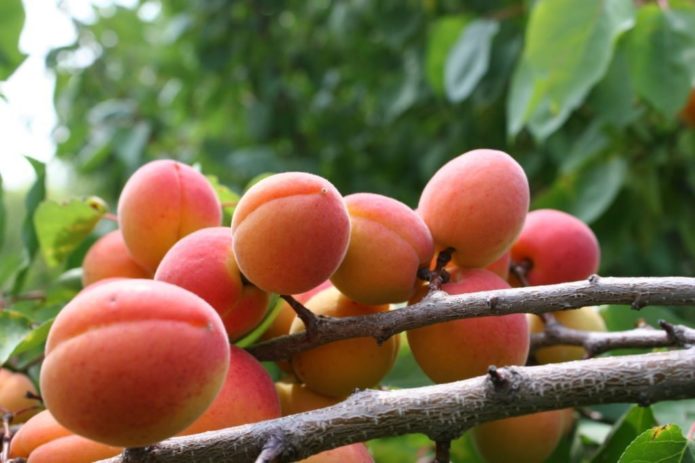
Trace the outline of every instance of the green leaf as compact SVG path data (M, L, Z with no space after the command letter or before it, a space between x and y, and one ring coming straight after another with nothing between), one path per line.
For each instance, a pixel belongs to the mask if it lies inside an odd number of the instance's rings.
M16 275L12 288L12 294L15 295L21 291L24 285L29 269L39 247L38 239L33 220L34 214L39 205L46 198L46 175L45 164L30 157L25 157L30 163L35 172L36 178L25 199L25 217L22 225L21 236L22 242L24 247L23 251L22 264Z
M626 413L614 426L610 433L603 444L592 459L590 463L613 463L617 461L624 450L636 437L646 430L658 424L655 419L651 410L649 407L640 407L634 404Z
M695 422L695 399L688 400L666 401L659 402L652 405L653 412L659 423L666 423L678 425L683 429L689 429Z
M625 127L639 117L643 113L635 103L635 91L633 87L631 73L627 53L624 49L622 40L615 52L613 60L605 76L594 88L589 98L591 107L596 113L598 120L612 125L618 128Z
M632 75L636 91L657 110L667 117L673 117L684 105L691 87L692 77L686 56L695 53L695 39L683 31L683 18L680 11L675 9L661 9L657 4L647 4L639 9L636 26L630 34L627 44Z
M107 210L104 200L94 197L84 199L73 199L67 202L60 203L51 200L43 201L34 214L34 222L44 258L50 267L54 267L62 263L75 248L89 235Z
M226 218L230 218L233 214L240 197L240 195L221 183L216 175L207 175L206 177L213 187L222 205Z
M2 251L5 239L6 231L6 213L4 193L4 185L2 176L0 174L0 251Z
M0 338L2 341L0 344L0 365L3 365L9 358L15 349L25 338L31 331L31 320L22 314L6 309L0 312Z
M489 20L475 20L467 26L451 50L447 58L444 75L446 93L451 102L460 102L464 100L471 94L487 71L490 61L490 54L493 39L499 30L499 25L497 21Z
M604 75L610 63L617 38L634 24L634 8L631 0L539 0L533 9L527 30L525 49L513 77L507 110L508 134L513 137L527 124L537 138L544 139L560 127L574 109L580 105L589 91Z
M546 208L554 208L564 210L576 216L590 224L601 216L613 202L623 186L627 169L627 162L623 158L613 157L605 161L591 163L580 170L572 171L558 177L549 190L540 193L533 202L533 209Z
M0 80L6 80L22 62L24 57L18 48L19 37L24 25L25 15L21 0L4 0L0 2Z
M426 55L426 79L437 94L444 94L444 70L447 57L451 48L460 36L462 31L470 19L463 15L450 15L437 19L430 27Z
M688 446L687 441L683 435L681 429L675 425L664 425L647 430L638 436L624 451L617 463L680 463L685 455Z
M20 343L16 346L11 355L18 355L41 346L45 343L46 340L51 327L53 323L53 319L51 319L26 333Z
M279 296L273 294L269 301L265 316L262 322L258 325L249 333L235 343L238 347L245 348L255 343L265 332L275 320L282 310L283 306L280 302Z

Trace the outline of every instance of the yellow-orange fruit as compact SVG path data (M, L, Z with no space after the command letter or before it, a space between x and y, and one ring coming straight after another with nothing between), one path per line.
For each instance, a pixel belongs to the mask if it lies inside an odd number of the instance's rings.
M508 463L512 462L527 463L542 463L550 456L557 446L563 433L566 414L566 410L553 410L549 411L498 420L483 424L473 429L473 437L477 450L486 463Z
M281 409L280 402L272 380L261 364L251 355L244 350L235 346L231 346L230 365L224 384L216 398L208 408L195 422L179 434L182 435L194 434L209 431L281 417Z
M29 392L36 395L37 391L29 377L21 373L14 373L9 370L0 368L0 414L6 411L14 414L12 423L23 423L39 412L35 407L40 404L36 400L27 398L26 394Z
M529 188L526 176L520 165L509 155L501 151L486 149L477 149L458 156L440 168L425 186L419 201L418 210L431 232L435 242L443 248L451 247L455 249L454 258L460 267L484 267L499 258L512 243L522 228L529 204Z
M326 407L333 405L341 401L341 399L325 396L312 391L303 384L299 383L277 382L275 386L280 401L282 412L282 416L285 416Z
M209 406L222 386L229 364L229 345L222 321L212 307L196 295L174 285L152 280L130 279L101 283L78 294L57 316L48 336L40 379L42 396L46 405L58 422L76 434L113 446L130 447L149 445L176 434L192 423Z
M509 270L511 258L511 252L507 250L502 256L492 263L486 266L485 268L501 277L503 280L507 280L509 276Z
M563 211L548 209L538 209L528 214L520 235L511 248L511 258L515 262L529 261L530 267L526 274L529 285L546 285L581 280L598 271L600 256L599 244L592 230L581 220Z
M213 188L207 179L199 172L187 165L171 160L157 160L140 167L128 180L121 193L118 205L118 221L124 240L133 259L149 272L154 273L159 263L166 253L179 239L198 229L220 225L222 220L221 205Z
M469 318L426 326L407 332L408 340L413 356L426 374L437 383L451 382L485 374L489 366L522 365L526 362L529 349L528 325L524 313L510 315ZM460 270L453 282L442 285L442 290L450 294L459 294L490 290L510 288L508 284L494 273L481 269Z
M59 424L53 417L47 409L35 416L19 429L11 441L10 458L26 458L28 463L90 463L117 455L122 452L122 448L105 445L74 434Z
M608 331L605 322L595 306L589 306L578 309L553 312L554 316L559 323L569 328L582 331ZM583 359L586 354L585 350L582 346L561 345L538 348L534 354L537 361L541 364L566 362L570 361ZM544 328L544 324L540 317L533 314L527 314L530 332L535 333L542 332Z
M341 447L319 453L308 458L300 461L300 463L374 463L374 461L365 445L361 443L357 443Z
M129 253L122 236L121 230L115 230L99 238L89 249L84 258L82 265L83 272L82 281L85 287L98 281L110 278L150 278L152 274L136 263Z
M307 291L329 278L338 267L346 252L350 234L350 224L345 204L338 190L327 180L315 175L301 172L289 172L270 176L253 185L240 199L232 220L234 250L240 270L251 282L265 291L281 294L295 294Z
M398 338L394 336L386 341L382 345L378 345L375 339L370 337L347 339L326 344L297 354L292 357L292 367L298 378L314 391L330 397L342 398L353 392L355 389L373 387L383 378L393 365L399 348ZM335 288L331 287L322 291L314 296L306 303L306 307L317 315L337 317L358 316L388 311L389 305L368 306L351 300L342 294ZM296 317L289 332L294 333L305 331L302 320Z
M575 420L575 412L574 408L566 408L559 411L562 413L563 418L562 435L563 436L569 435L572 430L574 426Z
M366 304L378 304L402 302L412 296L419 281L417 277L418 268L425 268L433 257L434 247L431 235L423 220L409 207L397 200L381 195L369 193L359 193L344 197L351 222L351 233L347 252L341 264L331 278L331 282L344 294L355 301Z
M682 121L687 125L691 127L695 127L695 89L691 89L686 105L682 109L679 114Z
M254 328L263 320L268 302L268 294L253 285L243 281L232 250L232 234L228 227L211 227L196 231L178 241L167 253L162 260L155 274L155 279L171 283L186 289L200 296L214 308L222 318L230 340L235 341Z

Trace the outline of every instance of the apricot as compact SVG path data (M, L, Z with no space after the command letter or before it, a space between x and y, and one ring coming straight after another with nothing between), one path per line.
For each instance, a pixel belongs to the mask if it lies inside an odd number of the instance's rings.
M501 151L486 149L477 149L463 154L453 159L440 168L427 183L420 198L418 211L431 231L435 243L444 248L451 247L455 249L453 257L460 267L484 267L498 259L513 242L522 228L529 204L529 188L526 176L520 165L509 155Z
M509 276L509 270L511 259L511 252L507 250L502 256L492 263L486 266L485 268L501 277L503 280L507 280Z
M266 291L281 294L295 294L310 290L330 277L339 266L346 252L350 234L350 222L344 202L338 190L327 180L312 174L300 172L287 172L266 177L251 187L240 199L232 219L233 247L240 270L253 284Z
M422 219L409 207L397 200L381 195L369 193L359 193L344 197L351 222L351 233L347 252L341 264L331 278L333 285L349 298L364 304L376 304L393 303L405 301L412 296L419 281L417 277L418 268L427 267L434 253L434 246L430 232Z
M507 463L512 462L535 463L542 463L551 455L559 443L562 436L566 419L566 409L561 410L554 410L508 418L484 423L473 429L473 440L479 453L487 463Z
M129 253L120 230L114 230L101 237L90 247L83 260L82 267L83 271L82 282L85 287L98 281L109 278L150 278L152 274L136 263Z
M163 258L155 274L154 279L174 284L195 293L211 305L221 317L231 341L235 341L250 331L262 321L268 304L268 294L242 279L232 248L232 234L228 227L211 227L196 231L183 238L172 247Z
M529 213L521 233L511 249L511 257L514 262L528 261L530 267L525 276L531 286L561 283L585 279L598 271L600 256L599 244L593 232L584 222L565 212L549 209L540 209Z
M272 380L261 364L250 354L238 347L231 345L230 362L229 369L223 386L216 398L203 414L178 435L186 435L221 429L229 427L277 418L281 417L281 405Z
M529 349L529 340L528 327L525 314L510 314L512 315L470 318L435 324L408 331L407 336L410 347L415 359L427 376L437 383L451 382L485 374L490 366L521 365L525 364ZM459 270L453 282L444 284L441 289L450 295L509 288L508 284L494 273L481 269Z
M174 435L190 425L212 403L223 383L229 364L230 351L223 323L213 308L195 294L171 284L152 280L131 279L103 282L80 293L57 315L48 335L40 378L41 391L45 404L59 423L76 434L113 446L136 447L148 445Z
M566 327L582 331L608 331L605 322L598 311L598 307L590 306L577 309L552 312L558 322ZM565 362L583 359L586 354L585 350L582 346L561 345L538 348L534 354L537 361L541 364ZM533 314L527 314L530 332L535 333L542 332L544 328L544 324L540 317Z
M375 463L367 448L362 442L349 445L340 447L322 452L300 461L300 463Z
M149 272L154 273L159 263L169 249L181 238L198 229L221 225L222 216L221 205L213 188L205 176L191 167L172 160L157 160L146 164L138 169L127 181L120 195L118 206L118 221L124 240L133 259Z
M15 373L6 369L0 368L0 414L7 412L14 413L12 423L22 423L26 421L38 412L36 406L40 404L35 400L31 399L26 396L27 392L37 395L37 391L29 377L22 373Z
M10 458L26 458L28 463L90 463L117 455L122 452L122 448L105 445L74 434L58 423L47 409L28 420L13 437L10 448Z
M317 393L306 387L306 385L300 383L276 382L275 386L280 402L283 416L295 414L313 410L330 406L338 403L341 399L325 396Z
M380 345L372 337L360 337L333 342L294 355L291 361L293 369L299 379L315 392L334 398L343 398L358 388L368 388L377 385L390 369L395 361L399 345L397 337L392 337ZM358 303L346 297L335 288L331 287L316 294L306 303L306 307L317 315L337 317L358 316L388 311L389 305L380 305L372 306ZM291 333L303 332L305 328L302 320L296 317L290 329Z

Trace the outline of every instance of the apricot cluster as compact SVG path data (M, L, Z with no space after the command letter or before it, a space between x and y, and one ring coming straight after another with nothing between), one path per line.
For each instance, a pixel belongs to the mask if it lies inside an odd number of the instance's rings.
M521 166L507 153L483 148L462 154L443 166L425 186L416 210L392 198L368 192L343 196L327 179L309 173L289 172L270 176L249 187L237 204L229 227L222 224L221 204L211 183L198 171L177 161L154 161L140 168L126 183L118 203L118 229L99 239L84 257L83 270L85 288L58 314L49 334L40 381L42 394L55 424L51 445L74 435L87 449L102 445L110 450L152 444L174 435L189 434L263 420L332 405L358 389L378 386L395 362L402 341L407 343L421 369L435 382L455 381L486 373L489 366L522 365L528 361L530 329L539 330L537 321L522 314L461 320L422 327L379 343L374 338L354 338L331 343L296 354L280 365L288 376L274 385L264 368L245 351L229 345L255 330L270 312L278 314L263 336L265 340L292 333L312 334L295 312L299 303L316 317L356 317L392 310L427 297L429 277L449 275L441 290L455 294L583 279L598 269L600 252L592 231L578 219L559 211L528 211L530 195L527 178ZM372 461L361 443L318 455L306 461ZM49 443L40 431L29 446L24 435L17 443L21 457ZM556 315L559 322L585 329L599 326L572 321L586 311ZM536 361L556 361L581 355L538 351ZM487 447L484 428L476 432L482 455L497 462ZM438 268L436 250L454 257L443 270ZM513 433L527 425L501 425L496 425L495 433ZM565 422L551 414L536 419L550 427ZM528 433L518 439L530 441L537 438Z

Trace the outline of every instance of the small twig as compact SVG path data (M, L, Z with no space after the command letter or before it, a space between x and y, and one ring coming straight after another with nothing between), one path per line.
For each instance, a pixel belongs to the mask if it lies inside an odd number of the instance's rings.
M305 337L309 340L315 339L318 331L319 320L317 315L303 305L290 295L281 295L280 297L286 301L295 312L297 315L303 322L305 326Z
M12 437L12 433L10 427L11 422L14 417L13 413L5 410L2 414L3 435L2 440L2 451L0 454L0 463L5 463L9 460L9 455L10 445Z
M532 263L529 259L525 259L519 262L511 261L510 264L509 270L512 276L513 276L518 280L522 287L528 287L529 285L528 277L527 276L532 267Z
M445 267L451 260L454 248L448 247L439 252L436 261L435 268L429 272L429 292L438 291L441 287L442 284L448 282L449 278L449 274L445 269Z
M32 399L37 400L43 404L43 397L30 391L28 391L25 393L25 397L29 399Z
M10 306L16 302L27 301L35 301L44 302L46 299L46 295L44 291L38 290L34 290L22 294L14 295L3 294L0 298L0 310Z
M254 463L271 463L277 459L284 451L284 444L283 439L277 436L271 436L271 437L264 446L260 454Z
M436 440L436 447L434 463L450 463L450 452L451 440Z

